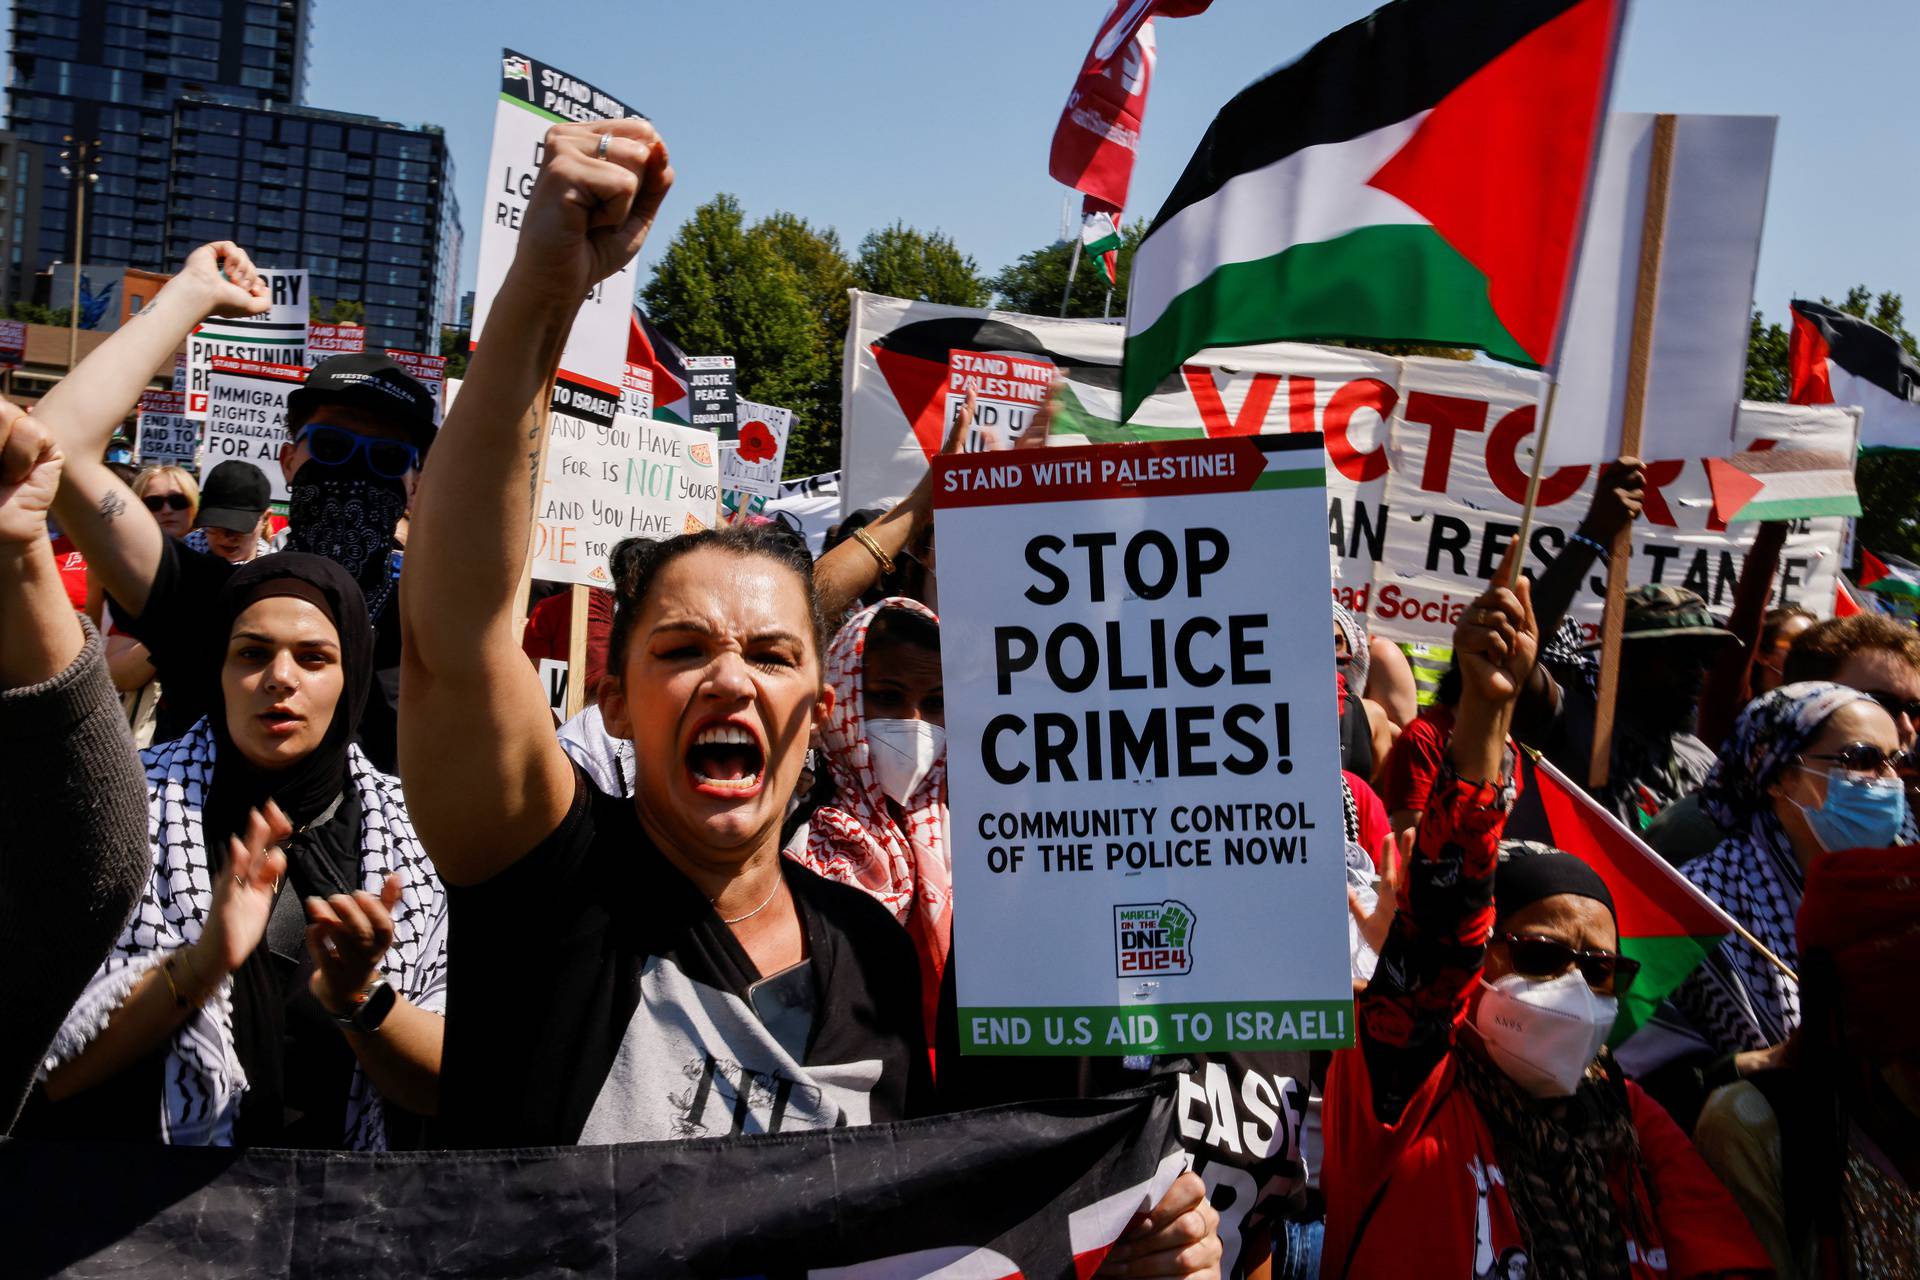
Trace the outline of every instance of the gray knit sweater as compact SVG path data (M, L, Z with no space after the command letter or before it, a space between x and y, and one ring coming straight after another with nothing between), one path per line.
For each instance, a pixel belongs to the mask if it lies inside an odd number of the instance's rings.
M0 989L0 1133L12 1127L31 1085L40 1057L128 919L151 874L147 789L124 713L108 677L101 638L84 619L86 644L69 668L40 685L0 691L0 933L17 968Z

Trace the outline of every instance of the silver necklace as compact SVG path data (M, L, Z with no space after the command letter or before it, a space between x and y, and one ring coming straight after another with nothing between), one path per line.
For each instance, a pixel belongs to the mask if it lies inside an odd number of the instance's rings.
M756 915L770 905L779 891L784 880L777 872L775 883L769 894L763 902L743 915L731 918L722 918L722 923L729 926L742 922ZM710 905L717 905L717 898L710 901Z

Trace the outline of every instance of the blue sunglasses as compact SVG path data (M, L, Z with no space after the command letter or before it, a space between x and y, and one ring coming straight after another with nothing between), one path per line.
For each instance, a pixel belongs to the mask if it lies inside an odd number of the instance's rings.
M296 434L295 443L305 443L312 459L326 466L345 466L358 452L365 451L369 469L382 478L400 479L419 466L419 450L407 442L363 435L324 423L309 423Z

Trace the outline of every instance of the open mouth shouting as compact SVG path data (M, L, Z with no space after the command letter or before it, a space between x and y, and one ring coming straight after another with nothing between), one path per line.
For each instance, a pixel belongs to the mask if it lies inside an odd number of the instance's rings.
M755 729L739 721L728 720L709 723L697 731L685 755L685 760L695 792L730 799L745 799L758 795L763 786L766 752Z
M277 737L285 737L296 733L305 722L304 718L284 704L276 704L257 717L265 731L270 735Z

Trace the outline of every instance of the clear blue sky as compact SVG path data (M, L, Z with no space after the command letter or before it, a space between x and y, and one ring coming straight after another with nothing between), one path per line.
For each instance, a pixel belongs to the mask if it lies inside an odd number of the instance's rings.
M474 0L451 4L316 0L309 103L445 127L453 148L467 236L462 288L472 285L501 45L510 45L596 83L649 113L671 144L679 177L641 276L684 216L719 190L738 194L751 217L782 208L838 229L850 252L867 231L896 220L945 231L989 273L1058 234L1063 190L1045 172L1050 133L1084 52L1111 0L704 0L700 1ZM1920 162L1920 95L1915 89L1920 3L1898 0L1636 0L1614 103L1624 110L1773 114L1781 117L1756 297L1770 318L1783 318L1792 293L1838 295L1856 281L1905 294L1910 314L1920 313ZM1129 214L1152 215L1215 111L1238 89L1374 6L1369 0L1217 0L1202 17L1157 22L1160 51Z

